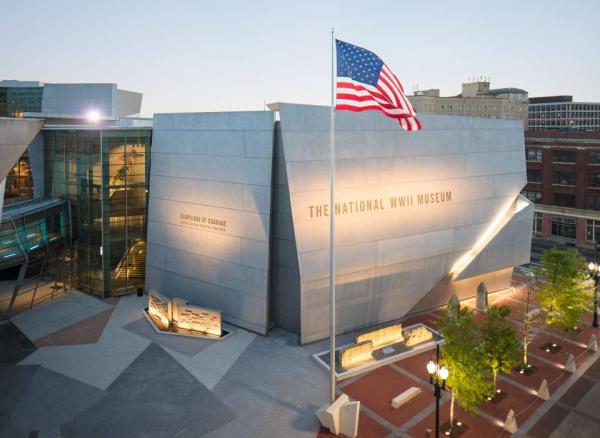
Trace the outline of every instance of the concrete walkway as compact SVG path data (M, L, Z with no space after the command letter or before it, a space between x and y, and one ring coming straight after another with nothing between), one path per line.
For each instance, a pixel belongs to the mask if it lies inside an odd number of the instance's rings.
M221 342L156 334L142 314L147 298L129 296L103 302L79 293L70 294L25 312L0 326L0 437L135 437L139 436L224 437L238 436L275 437L313 437L319 426L314 413L320 403L327 398L327 376L312 359L312 354L325 348L326 342L300 348L296 336L279 329L272 330L267 338L238 328L227 326L234 333Z

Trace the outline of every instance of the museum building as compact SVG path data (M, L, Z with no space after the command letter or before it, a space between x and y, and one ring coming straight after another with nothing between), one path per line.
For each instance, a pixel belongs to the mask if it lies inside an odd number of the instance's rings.
M336 114L336 206L329 207L329 107L276 103L268 111L156 114L152 120L137 119L142 95L120 90L113 84L72 84L54 92L54 102L72 109L45 110L45 89L40 112L24 112L25 119L2 119L0 146L3 152L8 121L42 122L41 133L23 137L21 155L27 147L35 192L42 198L66 201L70 219L66 232L70 245L73 288L102 297L135 291L141 287L221 311L224 321L263 334L275 325L299 334L301 344L329 337L329 214L336 214L337 332L341 333L389 321L446 303L453 293L461 297L473 296L482 281L491 292L510 288L513 266L529 262L533 215L532 203L519 194L526 184L524 139L521 121L426 114L419 117L425 129L414 133L403 132L394 121L374 112ZM93 102L105 102L93 124L86 119Z

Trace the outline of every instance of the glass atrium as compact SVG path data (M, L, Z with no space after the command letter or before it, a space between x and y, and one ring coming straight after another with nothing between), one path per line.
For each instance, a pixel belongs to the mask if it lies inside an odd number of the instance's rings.
M45 164L44 175L45 196L69 199L71 207L73 234L73 259L71 276L73 285L78 290L102 297L131 293L144 286L146 247L145 243L147 202L150 163L151 129L98 128L54 129L48 126L44 132Z

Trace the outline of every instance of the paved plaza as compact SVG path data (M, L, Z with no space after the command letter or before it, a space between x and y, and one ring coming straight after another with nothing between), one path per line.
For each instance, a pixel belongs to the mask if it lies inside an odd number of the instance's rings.
M101 301L77 292L72 292L20 314L0 325L0 437L130 437L144 436L213 437L325 437L331 435L319 426L314 412L328 399L328 375L311 356L328 348L328 340L300 347L297 336L274 328L266 338L232 326L226 326L234 335L220 341L156 334L142 314L147 299L131 296ZM525 376L515 372L500 378L499 388L507 394L501 401L484 402L473 417L457 408L457 415L468 428L463 437L509 436L501 427L509 410L514 409L519 429L516 436L545 437L598 437L600 429L600 361L585 348L593 331L587 320L584 329L570 337L541 331L530 349L530 361L537 369L533 375ZM424 365L434 355L432 349L339 383L338 390L361 402L359 437L425 437L434 424L434 400ZM517 318L522 306L519 290L490 296L490 304L508 304L513 310L511 317ZM390 408L390 399L413 386L421 388L420 394L398 410ZM439 313L432 312L407 319L404 324L423 322L435 328ZM551 399L545 403L534 395L543 378L549 382ZM576 357L577 370L574 375L562 368L570 353ZM562 347L558 353L548 353L539 347L551 339ZM447 422L449 400L446 393L441 406L441 423ZM351 342L352 334L338 337L338 346Z

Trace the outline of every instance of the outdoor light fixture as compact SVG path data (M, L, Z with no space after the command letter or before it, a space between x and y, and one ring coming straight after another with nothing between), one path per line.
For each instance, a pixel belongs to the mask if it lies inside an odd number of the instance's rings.
M600 271L600 265L594 262L590 262L588 265L588 269L590 272L590 276L594 281L594 286L593 321L592 325L595 329L599 326L598 321L598 313L597 309L598 303L597 304L598 287L598 283ZM577 327L574 328L577 330Z
M426 368L430 378L430 382L434 387L434 396L436 400L435 430L435 437L439 438L439 407L442 391L446 389L446 380L449 375L449 370L445 367L439 365L439 344L436 344L436 361L431 360L427 363ZM445 434L449 435L450 431L446 431Z
M100 119L100 115L98 111L94 110L91 110L87 113L86 118L89 122L93 124L97 123Z

